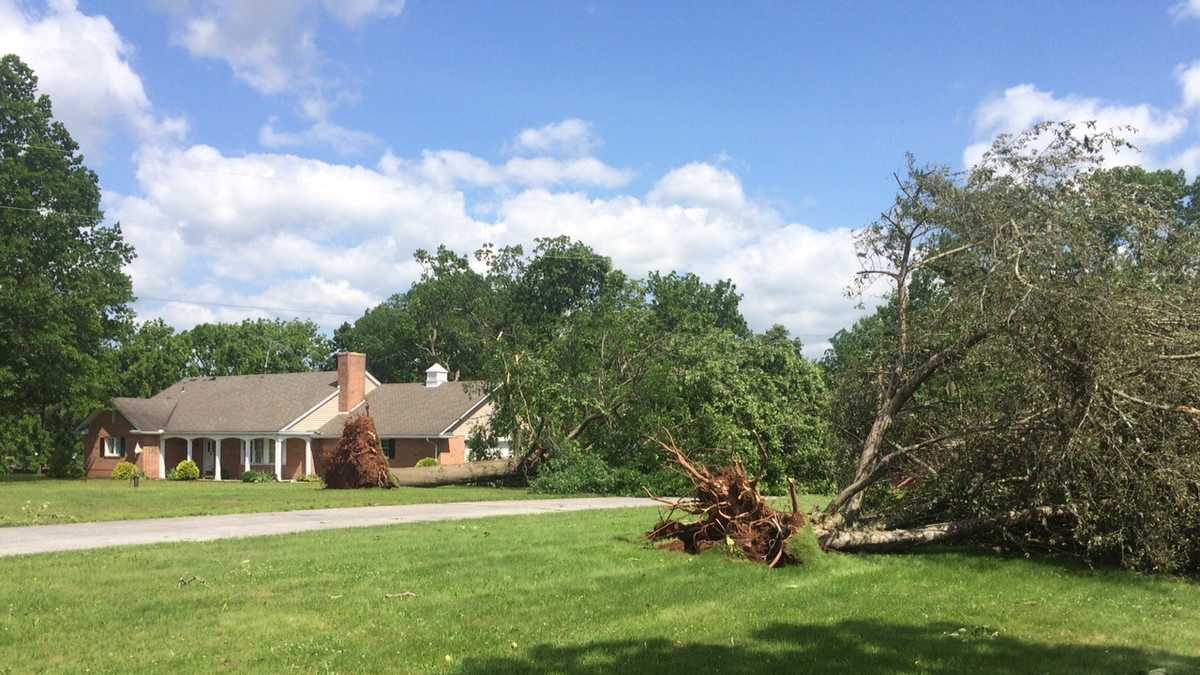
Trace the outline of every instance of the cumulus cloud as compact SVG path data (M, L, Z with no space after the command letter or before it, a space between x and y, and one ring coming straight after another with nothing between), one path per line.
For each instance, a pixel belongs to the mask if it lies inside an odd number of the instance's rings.
M1099 128L1104 129L1132 126L1137 132L1131 140L1148 154L1140 158L1129 155L1121 155L1120 163L1148 161L1153 151L1180 138L1188 126L1188 119L1180 113L1164 110L1148 104L1126 105L1108 103L1096 98L1070 95L1058 96L1051 92L1042 90L1031 84L1021 84L1007 89L1001 94L985 100L975 111L974 120L975 134L978 140L965 149L963 159L965 166L977 164L997 134L1021 132L1039 121L1096 121Z
M88 155L102 154L106 141L115 134L127 134L146 143L180 138L187 130L184 118L165 116L155 110L147 95L141 79L132 66L133 48L122 38L108 19L102 16L89 16L81 13L73 0L56 0L40 13L10 0L0 0L0 52L15 53L33 69L39 78L39 90L52 98L56 118L64 122Z
M141 319L160 317L181 328L201 322L276 316L308 316L330 329L411 284L420 274L411 252L443 243L459 251L471 251L484 243L527 243L536 237L566 234L589 243L634 275L653 270L691 271L710 281L731 277L746 296L745 311L756 329L783 322L819 353L822 340L859 315L840 293L855 265L848 231L823 232L785 219L747 196L736 173L704 162L682 164L661 175L645 196L606 193L629 185L634 172L607 164L592 155L600 143L590 124L573 118L517 133L510 156L493 161L453 149L428 150L413 158L386 152L375 166L319 160L283 151L316 146L353 151L368 149L375 139L324 120L330 100L319 91L302 100L315 123L298 131L280 129L272 118L260 129L260 142L273 151L233 155L204 144L181 145L181 126L157 113L130 62L131 50L105 18L80 15L74 4L63 0L41 14L30 13L8 0L0 0L0 39L36 66L63 119L87 143L98 143L124 125L142 142L134 160L136 187L125 194L106 190L104 207L112 220L119 221L138 256L130 266ZM263 92L289 91L311 74L291 57L318 58L304 16L314 5L214 2L175 4L180 37L200 54L226 60L239 76ZM349 26L401 10L398 4L368 1L324 7ZM216 55L231 35L245 38L234 53ZM279 23L256 33L258 23Z
M215 303L314 310L313 318L329 329L411 283L421 272L410 257L415 248L446 244L460 251L471 251L484 243L527 243L536 237L565 234L588 242L634 275L654 270L687 270L711 281L730 277L746 295L745 312L756 329L780 322L799 334L818 355L826 338L861 313L841 293L857 267L848 230L821 231L798 223L784 224L778 214L728 190L740 181L729 171L691 163L671 170L658 181L653 198L622 195L603 197L540 186L493 194L494 208L487 218L471 216L472 204L455 183L472 174L477 184L508 181L506 164L492 164L458 151L429 152L417 160L387 155L375 169L273 153L231 157L204 145L184 149L147 151L138 156L139 195L113 197L109 211L122 222L140 257L130 268L139 295L189 302L139 304L142 316L160 316L179 325L211 317L258 316L264 311L205 305ZM705 175L715 181L682 179ZM207 309L190 313L191 303Z
M703 162L693 162L672 170L662 177L648 194L648 201L657 204L679 203L702 206L708 206L730 210L736 210L746 207L746 200L741 181L731 172Z
M1184 109L1193 109L1200 108L1200 60L1187 65L1182 64L1176 68L1176 76L1182 91L1183 105Z
M524 153L579 156L589 155L599 144L599 140L592 134L592 125L588 122L574 117L536 128L528 128L520 131L510 145L510 149L516 153Z
M523 187L564 185L593 186L613 189L627 184L633 177L632 170L613 167L593 157L564 158L548 157L514 157L501 164L492 164L486 160L462 151L450 150L424 150L419 160L402 159L388 151L379 162L380 170L391 176L406 176L414 180L424 180L446 188L462 185L466 186L499 188L511 186Z

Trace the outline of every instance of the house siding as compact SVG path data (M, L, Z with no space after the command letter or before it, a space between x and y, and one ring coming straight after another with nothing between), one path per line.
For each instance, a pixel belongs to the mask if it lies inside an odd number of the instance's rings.
M439 439L405 438L393 438L395 446L395 457L387 459L390 467L397 468L413 467L420 459L438 457Z
M89 478L111 478L112 471L120 461L128 461L134 463L149 477L158 478L160 469L159 437L155 435L137 434L128 420L117 411L103 411L92 420L85 434L85 475ZM126 446L124 456L115 458L104 457L102 451L102 440L109 437L124 437ZM134 451L139 445L143 451L139 454Z
M305 416L286 429L290 431L313 432L317 431L325 424L338 414L338 407L339 399L336 393L330 399L322 404L306 416Z

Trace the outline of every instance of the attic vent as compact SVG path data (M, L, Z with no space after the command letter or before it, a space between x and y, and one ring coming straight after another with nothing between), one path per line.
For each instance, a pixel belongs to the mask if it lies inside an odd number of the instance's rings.
M426 370L426 378L425 387L437 387L447 382L447 369L435 362L430 368Z

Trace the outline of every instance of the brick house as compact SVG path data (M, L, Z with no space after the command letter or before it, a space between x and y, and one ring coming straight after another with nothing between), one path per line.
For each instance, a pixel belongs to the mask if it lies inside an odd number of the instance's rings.
M109 409L94 412L77 430L84 436L87 477L110 477L113 467L122 460L136 463L149 478L162 478L181 461L191 458L200 468L202 477L218 480L236 478L245 470L267 471L283 481L322 472L322 457L335 447L347 417L368 412L374 420L391 467L408 467L428 456L445 465L467 462L466 437L477 425L487 423L492 409L481 382L448 382L446 369L436 363L426 371L426 382L382 384L366 370L366 359L362 353L344 352L337 355L337 371L196 378L183 379L149 398L113 398Z

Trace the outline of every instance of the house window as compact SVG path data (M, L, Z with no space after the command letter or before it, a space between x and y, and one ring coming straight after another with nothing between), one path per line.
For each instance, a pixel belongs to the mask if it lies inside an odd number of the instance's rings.
M382 439L382 448L385 456L390 459L395 459L395 439L391 438L386 439Z
M265 465L274 464L275 460L275 439L268 439L258 438L251 441L251 464Z
M115 458L123 457L125 454L125 437L110 437L103 438L102 452L104 457Z

